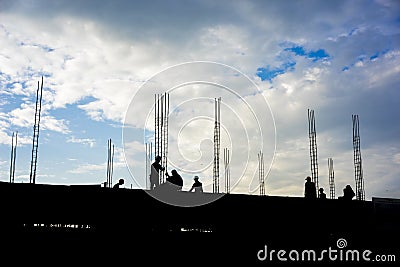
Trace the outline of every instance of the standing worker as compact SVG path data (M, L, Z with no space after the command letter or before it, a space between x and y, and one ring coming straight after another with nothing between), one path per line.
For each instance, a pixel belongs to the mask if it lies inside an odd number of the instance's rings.
M160 162L162 158L159 155L155 157L155 162L153 162L151 166L150 183L150 190L152 190L158 187L159 185L159 175L160 171L164 171L165 169L165 168L161 166Z
M309 176L307 176L305 186L305 198L314 199L316 199L317 198L316 193L316 188L315 183L311 181L311 177Z

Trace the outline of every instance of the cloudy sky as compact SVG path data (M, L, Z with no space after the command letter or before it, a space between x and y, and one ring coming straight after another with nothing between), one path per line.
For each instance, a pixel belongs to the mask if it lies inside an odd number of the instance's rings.
M0 0L0 181L9 181L11 133L19 131L15 182L29 182L34 107L38 80L44 75L43 103L37 176L37 183L66 184L87 184L100 183L106 181L107 140L111 138L115 146L114 179L126 178L126 187L145 187L145 143L152 142L154 129L152 107L155 93L170 92L170 165L181 172L185 182L184 190L190 188L194 174L198 174L207 185L211 181L214 98L221 96L221 148L231 149L231 178L235 181L232 192L257 194L257 152L264 151L267 195L303 196L304 177L310 174L307 109L315 109L320 184L329 193L327 158L332 156L334 163L337 197L347 183L355 188L352 139L352 114L359 114L362 155L366 197L400 197L400 120L398 116L400 103L400 2L386 0L362 1L172 1L80 1ZM224 191L222 169L220 191Z

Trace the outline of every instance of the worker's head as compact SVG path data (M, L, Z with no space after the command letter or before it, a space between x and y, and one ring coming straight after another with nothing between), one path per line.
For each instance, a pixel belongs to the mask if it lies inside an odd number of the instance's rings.
M307 181L311 181L311 177L309 176L307 176L305 180Z
M322 192L325 190L322 188L320 188L319 191Z
M171 171L172 175L177 175L177 171L175 169Z
M198 176L194 176L194 180L196 181L200 178Z
M155 161L160 161L162 159L161 156L159 156L159 155L155 157Z
M119 179L118 184L122 185L123 183L124 185L124 179L120 178L122 179Z

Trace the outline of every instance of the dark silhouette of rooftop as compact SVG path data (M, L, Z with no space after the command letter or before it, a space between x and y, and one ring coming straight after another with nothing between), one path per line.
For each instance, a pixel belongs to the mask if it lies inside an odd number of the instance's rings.
M250 265L257 262L256 253L266 244L272 246L276 249L285 248L300 249L336 247L336 240L343 237L355 248L377 248L388 253L399 248L400 226L400 201L395 199L382 199L376 198L371 201L342 201L338 199L327 199L323 201L301 197L262 196L237 194L226 194L214 201L216 194L208 193L196 194L189 192L176 192L182 201L198 198L207 198L211 200L209 204L192 207L182 207L166 204L150 196L145 190L121 188L117 190L96 185L73 185L69 186L55 185L6 183L0 181L0 203L3 203L0 230L3 244L14 247L18 244L40 244L41 250L47 248L56 253L73 249L77 253L93 249L98 253L111 244L122 246L126 243L126 253L147 258L154 257L155 249L159 256L170 263L172 250L178 250L182 261L194 251L207 249L204 258L213 250L219 251L219 255L234 255L236 260L248 260Z

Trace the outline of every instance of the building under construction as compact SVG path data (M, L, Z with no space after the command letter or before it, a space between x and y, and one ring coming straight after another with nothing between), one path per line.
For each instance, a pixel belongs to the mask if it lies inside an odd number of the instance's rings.
M69 186L57 185L23 184L0 182L0 200L2 204L2 218L0 222L2 241L14 248L20 244L28 245L63 255L72 248L78 254L95 248L100 252L113 244L126 253L131 253L131 257L151 257L154 252L151 248L157 250L158 255L168 261L174 251L178 251L181 259L189 259L192 253L200 251L204 259L217 258L220 262L227 255L226 263L235 260L248 260L249 264L257 261L256 253L266 245L276 248L305 249L314 249L336 247L336 241L341 238L347 240L349 247L383 251L387 253L398 253L400 232L400 204L399 200L374 198L370 201L330 199L308 199L296 197L280 197L236 194L223 194L205 193L175 192L181 200L191 202L195 198L206 198L210 204L192 207L173 206L157 200L141 189L116 189L93 185L73 185Z
M153 263L156 259L164 262L189 261L215 263L236 263L243 260L248 265L261 262L256 253L268 246L274 250L285 249L289 250L338 248L339 240L344 240L351 249L368 249L376 253L385 253L399 258L400 218L400 203L399 199L375 198L366 202L365 197L361 158L358 115L353 115L353 136L356 189L356 200L336 199L335 194L333 163L332 157L328 159L330 199L309 199L298 197L267 196L265 186L264 159L262 150L258 155L258 170L260 195L230 194L230 149L224 148L225 192L220 193L219 166L220 140L220 98L215 99L213 193L167 192L145 189L112 188L114 145L108 139L107 185L49 185L36 183L36 173L41 103L42 85L38 84L32 154L30 183L14 183L17 134L12 139L10 182L0 182L0 199L1 207L0 233L3 245L13 252L20 251L21 247L26 248L28 253L52 253L65 258L84 255L90 259L109 259L121 254ZM163 166L167 166L169 94L155 95L155 144L146 144L146 165L148 165L154 155L161 155ZM318 170L316 128L314 110L308 110L311 169L312 179L318 189ZM160 184L165 183L165 173L160 173ZM203 205L188 205L191 203L208 203ZM146 166L146 180L149 171ZM166 204L176 202L180 205ZM324 263L330 262L325 258Z

